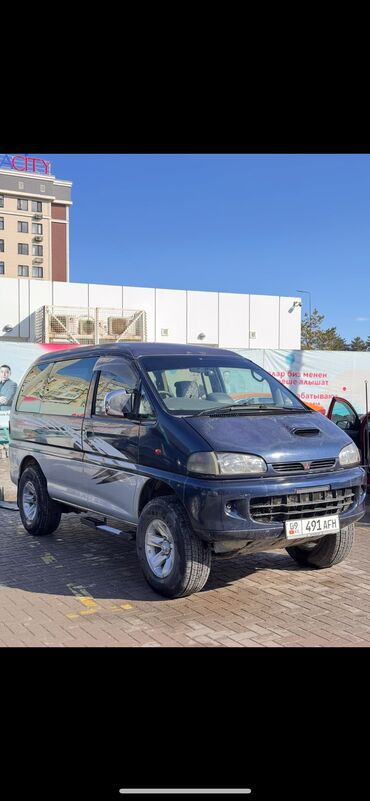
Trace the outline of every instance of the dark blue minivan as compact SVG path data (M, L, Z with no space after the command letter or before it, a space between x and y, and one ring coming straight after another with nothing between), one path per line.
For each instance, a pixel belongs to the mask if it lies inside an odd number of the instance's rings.
M11 477L18 487L18 503L23 524L28 533L39 536L55 531L64 512L84 512L84 521L98 529L135 536L138 556L146 579L157 592L175 598L201 590L209 576L212 557L223 558L274 548L285 548L299 564L325 569L343 560L352 546L355 521L363 517L367 478L360 464L360 452L346 433L321 414L310 409L278 381L253 362L230 351L201 346L125 343L72 349L46 354L35 362L25 376L14 399L10 419L10 449Z

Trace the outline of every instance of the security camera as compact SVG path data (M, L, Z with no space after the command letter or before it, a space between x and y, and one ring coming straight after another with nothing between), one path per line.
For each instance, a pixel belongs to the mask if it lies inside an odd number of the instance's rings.
M300 301L294 301L293 303L293 307L302 307L302 302Z

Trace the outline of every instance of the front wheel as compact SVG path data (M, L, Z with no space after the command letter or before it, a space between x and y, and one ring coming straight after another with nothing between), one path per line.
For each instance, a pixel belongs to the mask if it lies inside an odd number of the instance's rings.
M24 527L29 534L36 536L43 536L52 533L59 525L61 517L61 509L58 503L52 500L48 493L46 480L40 468L36 466L30 466L25 468L20 479L18 489L18 505L21 519Z
M190 525L181 502L177 498L165 496L154 499L145 506L139 519L136 538L137 554L146 579L153 589L165 596L175 598L186 596L201 590L209 577L211 562L211 554L210 547L195 535Z
M286 550L291 557L300 564L310 567L319 568L328 568L343 561L349 553L354 542L355 524L353 523L337 532L326 536L316 542L311 542L289 547Z

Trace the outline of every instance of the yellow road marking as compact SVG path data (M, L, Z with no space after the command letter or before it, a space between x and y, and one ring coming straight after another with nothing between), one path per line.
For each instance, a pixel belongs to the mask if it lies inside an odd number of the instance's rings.
M77 600L84 605L90 607L97 607L97 604L93 598L84 596L77 596Z

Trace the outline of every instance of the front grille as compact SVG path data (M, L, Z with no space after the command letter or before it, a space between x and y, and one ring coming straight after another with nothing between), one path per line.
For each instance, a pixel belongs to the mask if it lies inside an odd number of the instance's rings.
M252 498L250 502L251 517L257 522L282 522L290 519L316 517L321 515L338 514L348 511L354 502L355 498L355 488L348 487L339 489L315 491L311 492L307 490L298 493L267 497L263 496Z
M298 462L276 463L272 465L274 470L285 474L289 473L302 472L307 472L310 470L327 469L332 469L335 465L336 459L323 459L319 460L314 460L304 463L309 464L309 468L305 468L303 462Z

